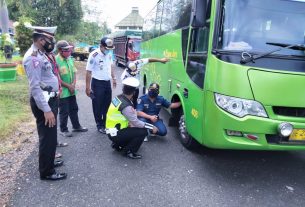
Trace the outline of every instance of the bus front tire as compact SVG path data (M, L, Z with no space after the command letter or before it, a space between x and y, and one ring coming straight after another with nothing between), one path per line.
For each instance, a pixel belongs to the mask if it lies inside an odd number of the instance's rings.
M192 150L198 148L199 145L197 141L188 134L186 127L185 119L184 116L186 115L182 114L180 117L179 122L179 130L180 136L179 138L182 145L186 148L190 150Z

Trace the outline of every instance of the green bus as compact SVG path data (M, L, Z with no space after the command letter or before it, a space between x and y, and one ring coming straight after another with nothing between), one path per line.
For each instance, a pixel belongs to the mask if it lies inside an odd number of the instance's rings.
M160 94L171 101L181 101L182 105L181 109L171 111L170 124L179 126L181 143L187 148L192 148L198 143L210 148L252 150L305 150L305 0L160 0L145 18L143 27L141 51L142 58L149 57L167 57L172 60L167 64L149 64L141 70L141 83L144 89L152 82L158 82L160 86Z

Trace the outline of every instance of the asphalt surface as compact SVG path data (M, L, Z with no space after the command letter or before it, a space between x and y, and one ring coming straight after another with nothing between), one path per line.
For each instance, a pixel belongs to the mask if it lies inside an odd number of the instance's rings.
M85 94L84 76L83 69L79 69L79 86L78 103L80 108L79 115L81 124L89 128L89 132L76 134L71 138L58 137L62 141L70 142L68 147L58 149L63 155L65 165L57 170L68 173L68 179L54 182L39 180L37 150L33 152L23 165L16 187L16 191L11 199L9 206L40 206L67 206L71 207L94 206L190 206L300 206L305 206L305 191L304 187L305 173L305 152L268 152L246 151L212 150L201 148L192 152L187 150L180 144L177 128L169 128L169 134L165 137L151 138L149 142L143 144L139 152L144 157L140 160L132 160L124 157L119 153L112 150L110 139L96 131L90 100ZM113 95L119 94L121 88L119 84ZM162 116L167 123L168 115L163 111ZM117 69L117 78L123 70Z

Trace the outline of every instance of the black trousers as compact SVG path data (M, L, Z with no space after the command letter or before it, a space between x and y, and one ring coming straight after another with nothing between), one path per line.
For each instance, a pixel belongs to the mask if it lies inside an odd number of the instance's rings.
M67 122L68 124L68 117L70 117L71 122L74 129L76 129L80 128L80 125L78 115L78 107L75 94L73 96L62 98L59 101L59 112L60 128L61 132L68 131Z
M134 153L138 151L138 150L142 144L144 139L148 134L147 129L143 128L139 128L129 127L118 131L116 136L110 137L112 136L108 135L109 139L116 144L122 147L123 147L125 152L130 151Z
M45 125L45 123L44 112L38 108L33 97L30 98L30 103L32 111L36 119L36 122L39 139L39 171L41 176L46 176L54 173L55 172L54 167L54 163L57 141L57 125L56 125L52 127L51 128ZM49 102L48 102L51 109L54 114L55 117L57 117L58 107L58 98L50 98Z
M106 118L106 114L110 105L112 96L111 82L109 81L111 80L107 81L99 80L92 78L91 85L91 90L93 91L92 102L93 111L96 124L97 128L99 129L103 127L104 128L105 128Z

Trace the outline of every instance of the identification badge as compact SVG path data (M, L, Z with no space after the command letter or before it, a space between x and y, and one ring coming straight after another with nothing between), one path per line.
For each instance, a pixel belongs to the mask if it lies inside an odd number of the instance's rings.
M100 60L99 62L100 70L103 70L104 63L103 60Z

